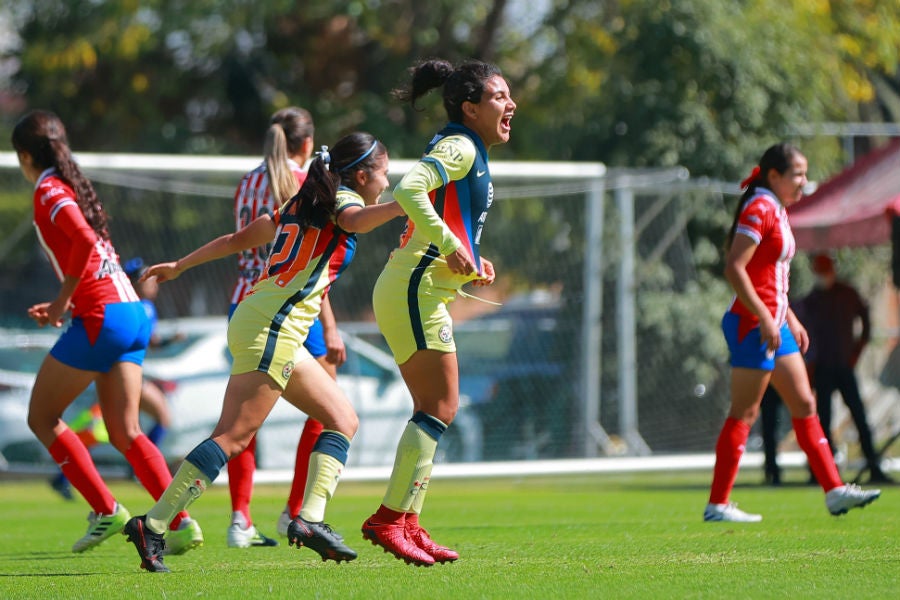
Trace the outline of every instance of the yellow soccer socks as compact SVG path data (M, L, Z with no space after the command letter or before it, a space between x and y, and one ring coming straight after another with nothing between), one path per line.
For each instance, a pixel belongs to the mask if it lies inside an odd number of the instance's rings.
M310 456L310 463L300 517L309 522L318 523L323 521L327 504L332 497L338 484L343 467L346 462L351 440L341 433L333 430L322 430Z
M439 439L447 426L437 419L420 411L416 413L408 423L399 441L392 474L383 501L384 506L399 512L420 512L431 475L435 455Z
M178 513L184 510L203 493L216 477L228 459L223 449L210 438L202 442L189 453L177 471L171 482L157 502L146 514L146 525L151 531L162 534L166 531L170 523Z

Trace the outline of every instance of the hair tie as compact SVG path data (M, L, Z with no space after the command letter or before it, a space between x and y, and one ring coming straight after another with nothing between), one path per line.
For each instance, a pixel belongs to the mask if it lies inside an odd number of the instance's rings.
M320 157L327 168L331 161L331 157L327 145L323 145L320 152L316 152L316 155Z
M356 165L367 158L373 152L376 147L378 143L377 139L373 141L373 142L370 148L366 151L358 158L347 165L338 169L338 172L342 172L347 170Z
M752 170L749 176L741 182L740 187L742 190L747 189L752 182L758 177L761 171L760 167L757 164Z

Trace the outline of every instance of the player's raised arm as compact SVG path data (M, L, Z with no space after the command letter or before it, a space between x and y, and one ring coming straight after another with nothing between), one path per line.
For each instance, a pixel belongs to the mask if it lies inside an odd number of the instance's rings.
M155 276L159 282L174 280L183 272L204 263L235 254L244 250L262 245L273 240L276 228L273 218L268 215L263 215L254 220L249 226L236 232L223 235L211 241L176 261L156 264L148 268L142 276L141 281Z

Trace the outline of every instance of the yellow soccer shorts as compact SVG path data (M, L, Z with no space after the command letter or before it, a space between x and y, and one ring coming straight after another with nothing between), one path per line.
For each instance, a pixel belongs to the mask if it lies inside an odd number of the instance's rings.
M291 310L283 318L272 318L272 311L256 306L252 294L238 304L228 326L228 346L233 358L231 374L235 375L255 371L259 371L267 374L284 390L295 366L301 362L312 357L303 345L312 321L309 316L298 310Z
M398 365L402 365L418 350L430 349L442 352L456 352L451 318L446 305L456 298L456 290L431 287L427 274L412 285L409 271L393 269L389 265L380 275L376 282L373 293L373 307L377 323L391 350Z

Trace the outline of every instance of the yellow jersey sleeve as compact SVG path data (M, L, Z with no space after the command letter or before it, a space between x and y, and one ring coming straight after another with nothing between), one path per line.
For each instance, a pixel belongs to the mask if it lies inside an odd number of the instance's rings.
M459 239L454 235L434 209L430 193L452 181L460 180L468 174L475 162L476 148L471 139L463 135L452 135L443 139L408 172L394 189L393 195L415 226L417 234L425 237L438 248L441 254L445 256L452 253L462 245Z

